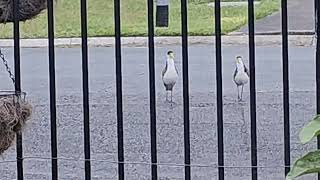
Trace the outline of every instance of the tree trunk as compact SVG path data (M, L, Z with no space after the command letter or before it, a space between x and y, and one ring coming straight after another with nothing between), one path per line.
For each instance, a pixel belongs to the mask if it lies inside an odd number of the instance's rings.
M40 14L42 10L46 9L47 5L47 0L19 0L18 17L19 21L25 21L33 18L39 14ZM14 21L13 10L13 0L0 0L0 23L12 22Z

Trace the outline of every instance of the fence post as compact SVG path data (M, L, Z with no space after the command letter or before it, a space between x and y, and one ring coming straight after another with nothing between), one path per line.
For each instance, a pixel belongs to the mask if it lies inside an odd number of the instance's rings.
M249 36L249 60L250 82L250 103L251 133L251 160L252 180L257 180L258 178L257 165L258 161L257 148L257 137L256 106L256 97L255 66L255 31L254 24L255 26L254 0L249 0L248 3L248 18L249 24L248 22Z
M82 76L83 104L83 110L84 140L84 144L85 166L85 180L89 180L91 179L91 175L90 148L90 121L89 100L89 74L88 69L89 71L88 64L88 43L87 22L87 0L81 0L80 12L81 14L81 40L82 64Z
M284 157L285 167L285 175L289 174L290 168L290 137L290 124L289 93L289 73L288 42L288 28L287 7L287 0L282 0L281 4L282 14L282 44L283 74L283 102L284 124L284 151L285 159Z
M58 152L57 145L58 144L57 139L57 122L56 95L56 86L55 81L56 83L55 68L55 59L54 38L54 15L53 4L53 0L47 0L47 7L48 11L47 11L48 33L48 41L49 63L49 73L50 105L50 116L51 138L51 148L52 168L51 166L52 172L52 180L58 180L58 161L57 157Z
M20 16L19 9L19 0L13 0L13 15L14 23L13 27L14 35L14 60L15 80L15 91L21 92L21 81L20 62L20 35L19 16ZM17 178L18 180L22 180L24 179L23 172L23 149L22 142L23 142L22 138L22 134L18 133L17 134L16 142L17 148L16 146L17 158Z
M168 19L169 13L169 0L157 0L156 15L156 27L168 27L169 19L168 21L169 17Z
M123 114L122 93L122 69L121 38L121 15L120 0L114 0L114 21L115 27L114 25L115 31L115 52L116 74L116 95L117 123L117 127L118 149L118 179L120 180L124 180L125 178L124 165L124 148L123 127Z
M319 16L320 18L319 6L319 2L316 2L319 0L315 0L315 26L316 46L316 113L319 114L320 114L320 45L319 36L318 36L320 32L318 20ZM320 138L318 135L317 142L317 148L320 149ZM318 172L318 180L320 180L320 175Z
M216 51L216 79L217 87L216 85L217 91L217 121L218 153L218 179L220 180L224 180L224 140L223 136L224 130L223 131L224 126L223 121L223 92L222 71L222 58L221 37L221 0L215 0L215 31L216 45L215 43Z
M318 7L318 0L314 0L314 8L315 12L314 16L315 28L315 35L317 38L317 23L318 19L317 15Z

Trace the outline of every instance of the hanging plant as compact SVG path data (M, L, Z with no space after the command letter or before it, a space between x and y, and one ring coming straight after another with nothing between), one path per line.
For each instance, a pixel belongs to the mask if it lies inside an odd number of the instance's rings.
M47 6L47 0L19 0L19 6L18 10L19 14L19 21L25 21L31 19L35 17L43 11ZM13 1L15 0L0 0L0 23L11 22L15 21L14 20L13 9L14 5Z
M30 119L32 112L32 106L26 100L26 93L18 91L0 91L0 155L2 155L5 151L11 147L16 137L16 133L21 133L26 123ZM16 82L14 77L2 52L0 48L0 57L5 67L14 86L15 86Z
M6 91L2 91L0 95L0 155L6 151L12 145L15 140L16 135L17 133L21 133L23 128L24 127L27 120L31 117L32 111L32 107L29 103L25 101L25 94L19 94L13 91L12 92Z

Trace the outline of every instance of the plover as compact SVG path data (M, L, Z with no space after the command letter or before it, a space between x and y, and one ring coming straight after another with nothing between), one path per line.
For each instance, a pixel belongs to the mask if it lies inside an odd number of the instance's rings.
M167 58L165 67L162 71L162 77L163 83L165 87L166 91L166 101L168 101L168 91L172 92L171 93L171 101L170 101L172 104L172 94L173 88L176 83L177 80L179 76L178 71L175 65L174 59L174 55L173 51L168 51L167 54Z
M245 84L247 84L249 80L249 72L242 60L242 58L241 56L237 56L236 59L236 68L233 75L233 79L236 85L237 85L238 97L238 101L242 101L243 88ZM239 94L239 88L241 85L241 97Z

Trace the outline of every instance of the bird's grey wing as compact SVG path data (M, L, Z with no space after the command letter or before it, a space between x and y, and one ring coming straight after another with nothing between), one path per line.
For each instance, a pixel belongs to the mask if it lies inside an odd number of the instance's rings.
M249 71L245 65L244 64L244 68L245 74L246 72L249 77L250 77L249 72Z
M178 69L177 68L175 64L174 67L175 65L175 69L178 75L179 75Z
M164 75L167 70L167 61L165 67L162 71L162 79Z
M237 73L237 68L235 68L233 75L233 76L234 81Z

